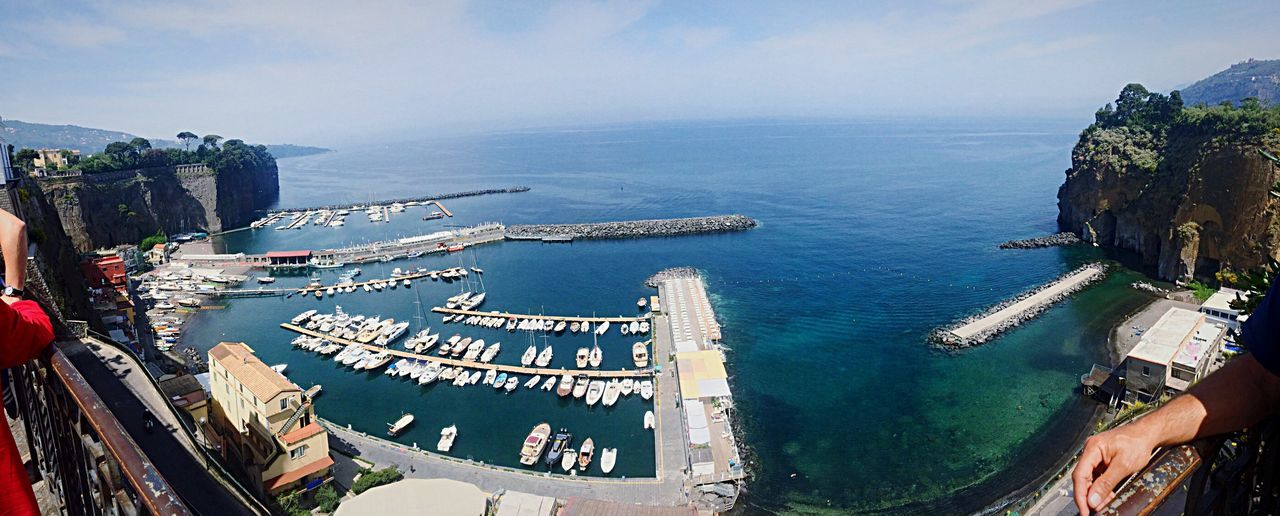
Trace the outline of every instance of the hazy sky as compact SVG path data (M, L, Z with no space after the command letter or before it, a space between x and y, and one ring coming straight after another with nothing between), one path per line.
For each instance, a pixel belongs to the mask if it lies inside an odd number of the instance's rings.
M777 116L869 117L894 116L1089 116L1130 81L1164 90L1184 85L1246 58L1280 58L1280 41L1271 30L1280 18L1280 1L1202 1L975 0L786 2L416 2L412 4L374 1L52 2L0 0L0 116L36 122L69 123L168 138L182 129L260 141L340 145L347 139L640 120Z

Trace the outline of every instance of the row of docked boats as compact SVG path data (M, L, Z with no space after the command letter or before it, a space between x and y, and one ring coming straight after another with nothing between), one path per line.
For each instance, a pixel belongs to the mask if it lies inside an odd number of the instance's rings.
M572 397L576 399L583 399L590 407L598 402L602 402L604 406L611 406L616 403L620 396L629 396L634 393L639 395L645 400L650 400L654 393L652 380L636 380L631 378L603 380L592 380L586 375L573 375L566 373L561 376L557 382L554 376L548 379L543 388L548 391L552 382L556 382L556 393L561 397Z
M333 314L322 314L312 310L305 311L292 318L290 322L295 325L314 332L362 344L372 344L380 346L387 346L404 336L409 326L409 322L398 322L391 318L383 319L379 316L352 315L345 313L339 304Z
M550 424L544 422L535 426L524 440L520 453L520 463L527 466L533 466L540 460L544 460L547 467L552 469L558 466L568 473L575 474L579 471L586 472L593 461L596 448L593 439L588 437L577 450L573 448L573 434L563 427L552 436ZM600 463L601 471L606 474L610 473L615 467L617 455L617 448L605 448L601 450Z
M450 309L469 310L473 310L481 305L484 301L486 297L486 293L482 292L478 293L466 292L465 291L446 299L446 307ZM469 318L467 324L477 325L478 318L473 319Z
M561 334L567 331L571 334L592 332L592 323L588 321L571 321L532 317L523 317L495 312L487 315L447 314L442 318L444 323L457 323L493 329L505 329L510 332L521 331L531 331ZM648 334L651 324L647 321L632 321L628 323L619 323L623 335L633 335ZM472 311L478 306L478 302L468 306L465 301L471 293L464 293L446 299L445 308ZM604 335L611 326L610 321L602 321L595 328L595 335ZM484 293L477 294L482 302L484 298Z

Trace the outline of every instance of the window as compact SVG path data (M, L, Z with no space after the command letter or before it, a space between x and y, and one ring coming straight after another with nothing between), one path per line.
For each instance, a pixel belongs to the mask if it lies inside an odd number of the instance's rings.
M302 445L294 449L289 452L290 459L298 459L305 456L308 447L306 445Z
M1144 365L1142 368L1142 375L1145 377L1149 377L1151 373L1150 367Z
M280 400L280 410L287 410L289 406L289 404L290 398L286 397L285 397Z

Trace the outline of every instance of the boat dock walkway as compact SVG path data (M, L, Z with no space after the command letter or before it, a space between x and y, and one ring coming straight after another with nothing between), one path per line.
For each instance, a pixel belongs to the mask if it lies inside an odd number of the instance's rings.
M538 319L555 321L599 323L603 322L618 323L628 323L648 320L648 316L622 316L608 317L564 316L533 314L519 314L495 311L484 311L453 309L442 307L433 307L432 311L436 313L470 316L481 316L507 318L514 317L518 319Z
M952 337L960 342L981 341L1008 327L1028 318L1038 310L1077 290L1105 274L1105 268L1091 265L1082 268L1040 288L1033 293L1019 300L946 331Z
M539 375L545 376L570 374L575 376L584 375L591 378L647 378L653 376L653 370L615 370L563 369L528 367L513 365L487 363L453 359L436 356L418 354L371 344L364 344L328 335L288 323L280 323L281 327L287 330L345 345L358 345L375 352L386 352L396 357L435 362L448 366L458 366L470 369L493 370L530 376Z
M449 210L441 203L437 200L429 200L426 204L435 204L438 209L446 216L452 218L453 216L452 212Z

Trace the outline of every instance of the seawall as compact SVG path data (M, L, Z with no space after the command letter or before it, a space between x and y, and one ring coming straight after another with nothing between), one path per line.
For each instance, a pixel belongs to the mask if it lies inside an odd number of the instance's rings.
M519 225L507 226L507 239L524 240L554 238L585 239L619 239L685 235L694 234L742 231L756 227L758 222L742 214L703 217L641 220L578 224L557 224Z
M1099 263L1090 263L1067 273L1057 279L990 308L981 313L962 320L950 326L933 331L930 338L936 343L948 348L963 348L982 344L1007 330L1015 327L1037 316L1050 306L1104 277L1106 273L1106 266Z

